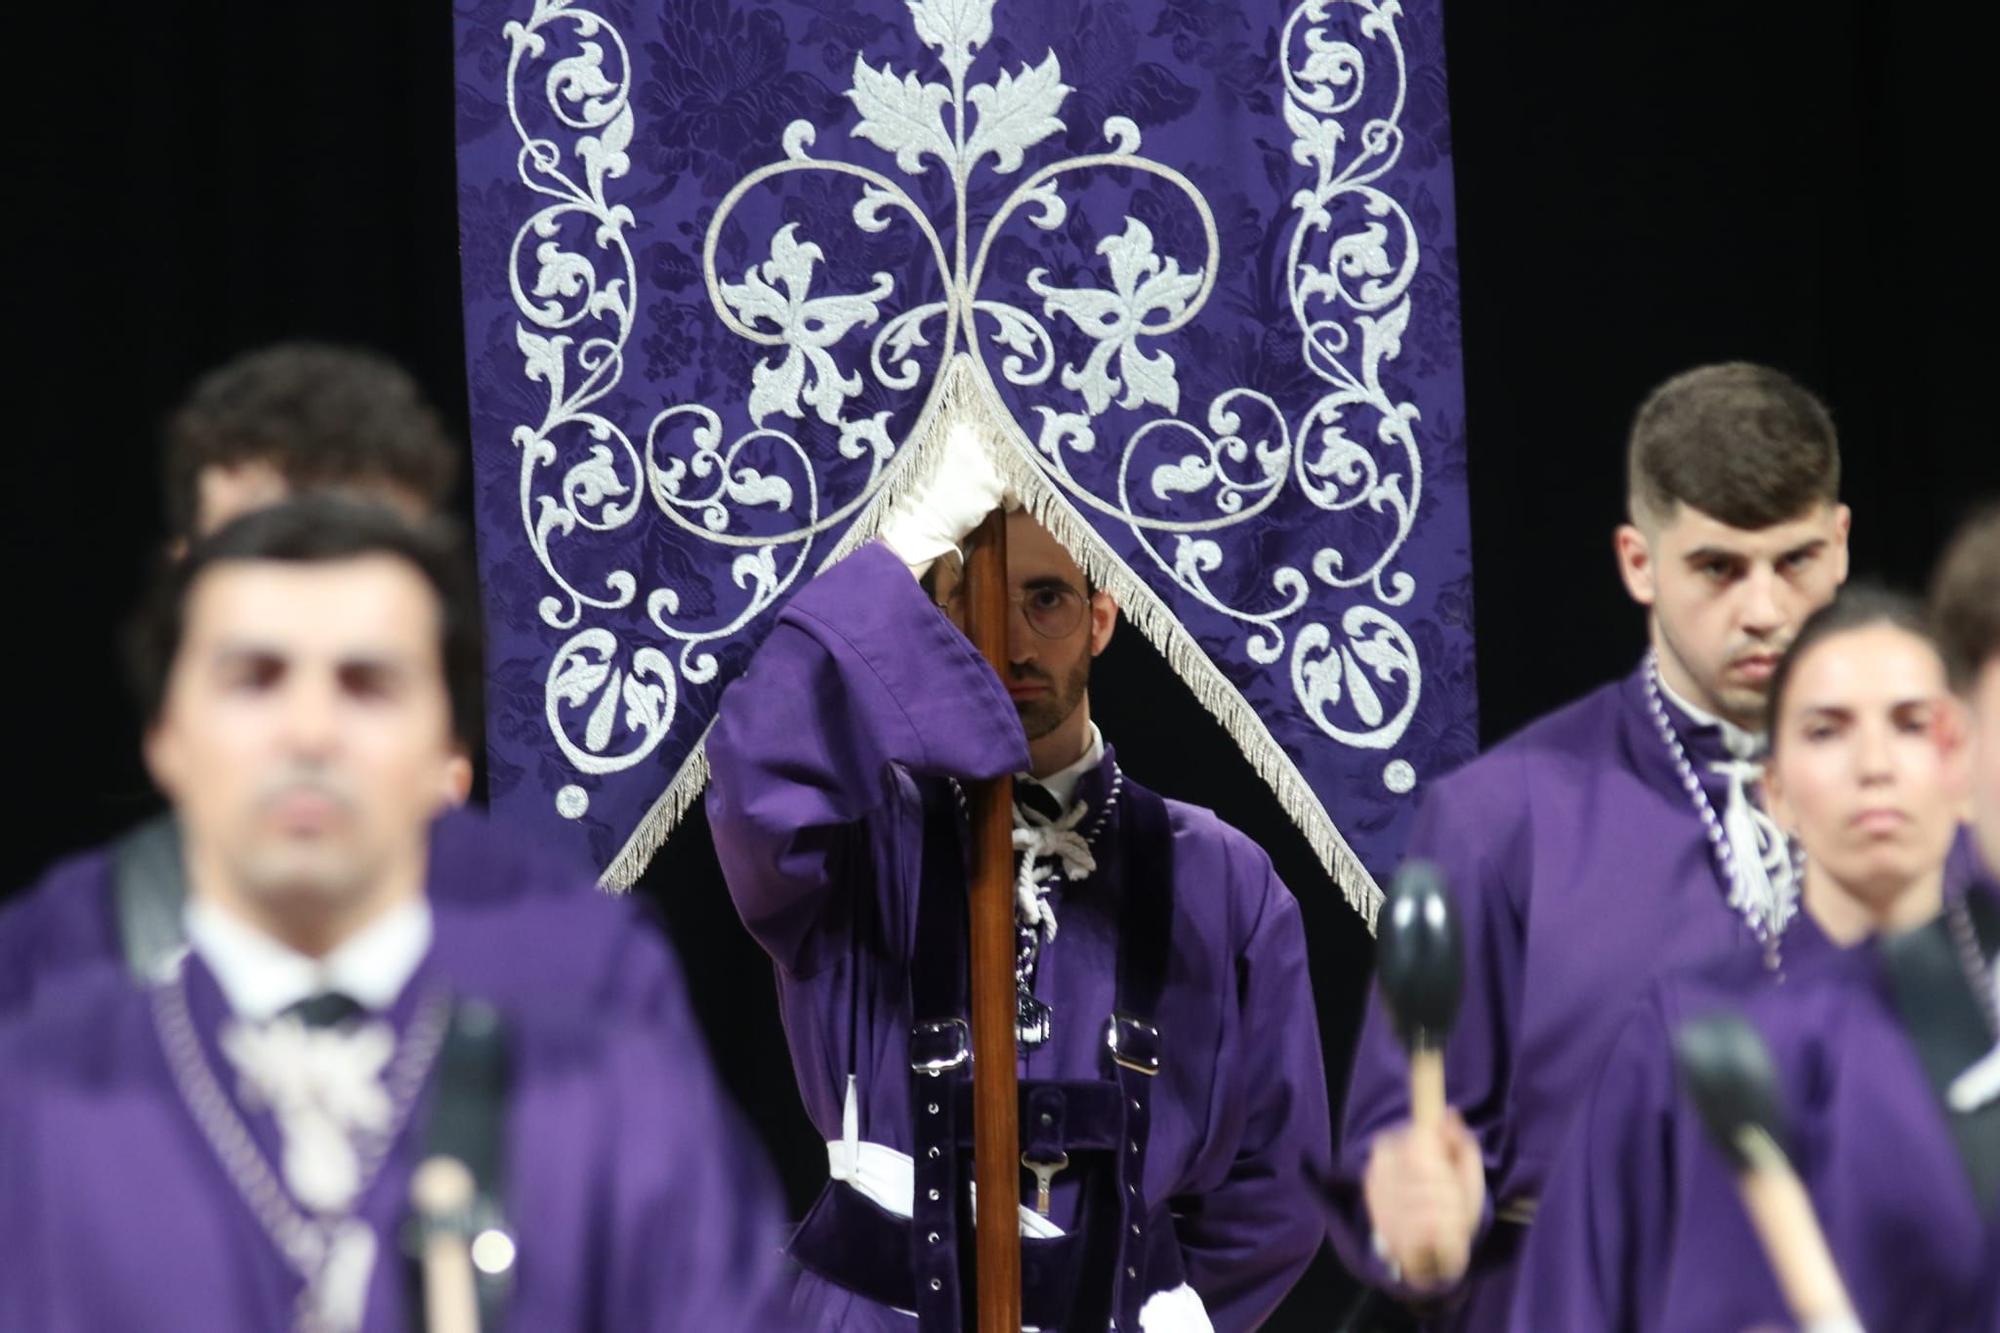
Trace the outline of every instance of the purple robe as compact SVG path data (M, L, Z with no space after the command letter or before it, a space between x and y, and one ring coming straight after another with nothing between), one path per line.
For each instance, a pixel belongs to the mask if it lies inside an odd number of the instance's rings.
M66 979L60 1004L45 1004L0 1029L0 1328L60 1333L141 1328L160 1332L290 1328L305 1280L285 1262L181 1097L155 1020L156 995L101 967ZM771 1328L780 1239L770 1185L755 1154L744 1151L684 1005L639 1025L502 1000L512 1074L503 1155L506 1213L518 1246L508 1326L536 1330L697 1330ZM412 1172L421 1149L422 1100L354 1209L377 1236L364 1327L372 1333L412 1327L399 1244ZM491 919L463 929L440 907L436 948L386 1018L402 1033L434 986L463 994L450 955L491 949L483 965L497 973L573 941L562 915L524 914L507 930ZM232 1102L265 1162L277 1163L280 1139L270 1113L245 1107L217 1042L228 1008L209 970L192 958L181 969L200 1055Z
M1718 955L1759 952L1753 933L1731 907L1708 839L1649 710L1643 672L1635 672L1532 724L1432 788L1420 810L1408 854L1438 863L1456 900L1465 943L1465 991L1459 1017L1446 1049L1446 1091L1483 1149L1489 1194L1481 1238L1492 1233L1494 1217L1533 1205L1567 1126L1630 1007L1654 976ZM1408 1119L1408 1062L1377 993L1371 997L1346 1097L1331 1236L1347 1267L1369 1284L1408 1298L1375 1254L1361 1186L1373 1135ZM1445 1328L1492 1329L1504 1326L1512 1281L1511 1254L1483 1255L1437 1322ZM1718 815L1726 804L1726 783L1707 768L1727 755L1716 726L1698 727L1669 703L1669 715ZM1824 946L1824 937L1801 914L1782 944L1789 966Z
M458 810L439 818L433 829L426 886L439 924L440 963L473 994L521 995L646 1018L682 1003L676 975L662 936L629 900L605 901L586 872L554 860L473 810ZM56 864L32 890L0 912L0 1019L31 1006L77 973L126 967L114 891L114 858L109 848L99 848ZM564 948L508 952L495 937L537 920L550 923ZM581 899L595 904L573 914L570 906Z
M1628 1019L1549 1179L1521 1263L1511 1327L1529 1333L1559 1328L1617 1331L1791 1327L1776 1280L1743 1207L1730 1166L1710 1142L1678 1079L1670 1042L1681 1023L1726 1005L1744 1013L1769 1045L1786 1111L1790 1157L1807 1188L1859 1319L1871 1333L1994 1330L2000 1313L1994 1290L2000 1278L2000 1218L1977 1201L1940 1105L1891 1002L1878 946L1869 942L1795 970L1782 988L1759 985L1741 964L1713 966L1660 982Z
M908 962L913 950L922 848L921 780L993 777L1027 768L1027 746L1016 709L992 671L886 548L870 545L827 571L794 596L745 673L727 690L708 746L714 777L706 805L719 857L743 920L774 960L794 1066L809 1115L828 1141L840 1138L847 1075L857 1076L860 1138L909 1153L912 1143ZM1142 1195L1150 1205L1171 1204L1184 1270L1218 1331L1251 1328L1267 1316L1308 1265L1322 1237L1315 1206L1302 1187L1302 1172L1323 1170L1331 1131L1299 909L1259 848L1207 811L1170 801L1175 889L1169 967L1155 1021L1163 1037L1163 1068L1153 1087ZM1098 1078L1104 1073L1104 1025L1113 1008L1118 939L1103 884L1118 868L1105 862L1091 878L1062 884L1052 897L1060 931L1042 953L1035 994L1054 1008L1052 1040L1020 1061L1024 1078ZM808 1276L800 1298L819 1326L909 1328L911 1321ZM1101 810L1115 773L1108 747L1104 763L1080 782L1076 797ZM1074 1186L1058 1177L1051 1215L1062 1224L1074 1208ZM923 892L963 893L963 882L922 886Z

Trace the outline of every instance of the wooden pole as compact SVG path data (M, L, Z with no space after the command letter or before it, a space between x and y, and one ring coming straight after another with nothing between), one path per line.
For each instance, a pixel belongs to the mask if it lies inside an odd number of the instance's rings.
M1011 776L969 785L968 800L973 854L969 912L969 944L974 1091L974 1159L976 1184L976 1282L979 1333L1019 1333L1021 1322L1018 1107L1016 1038L1015 931ZM1006 678L1009 611L1005 515L997 509L973 532L964 562L964 598L969 636L998 674Z

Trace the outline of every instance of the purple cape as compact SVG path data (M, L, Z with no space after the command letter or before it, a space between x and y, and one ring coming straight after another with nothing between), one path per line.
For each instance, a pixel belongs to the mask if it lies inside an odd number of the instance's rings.
M609 899L595 888L588 873L551 858L473 810L458 810L441 817L433 827L427 889L438 924L438 963L469 993L501 999L516 995L646 1019L682 1004L677 976L663 939L629 899ZM33 1006L77 974L125 967L114 888L115 866L112 848L98 848L57 864L24 896L0 912L0 1019ZM532 938L536 922L548 923L563 949L509 950L499 944L517 930Z
M155 1014L162 997L109 968L70 977L56 1003L0 1027L0 1253L8 1256L0 1291L0 1328L47 1331L289 1329L303 1285L226 1171L176 1084ZM505 1132L506 1210L518 1243L509 1326L542 1330L703 1330L769 1327L780 1245L770 1186L755 1155L744 1150L684 1007L677 1004L640 1026L503 1002L512 1077ZM355 1209L378 1238L364 1327L374 1333L411 1327L399 1245L427 1093ZM509 929L492 920L450 942L440 909L437 948L387 1018L405 1031L422 995L459 989L449 954L469 947L490 951L486 967L526 966L576 940L562 913L518 915ZM170 986L184 991L199 1050L266 1162L275 1162L279 1138L268 1112L245 1106L216 1044L228 1009L208 969L191 958Z
M887 549L870 545L813 580L792 599L744 674L727 690L708 747L715 777L706 804L719 856L743 920L775 961L785 1023L803 1100L824 1137L838 1140L847 1075L857 1076L861 1138L908 1152L912 1145L909 970L919 892L963 892L963 883L921 885L921 780L990 777L1027 768L1028 755L1018 713L993 673ZM1156 1019L1165 1053L1153 1091L1143 1198L1171 1208L1185 1272L1219 1331L1252 1328L1274 1308L1315 1254L1323 1226L1301 1183L1304 1169L1323 1170L1330 1139L1324 1076L1298 908L1260 848L1204 810L1170 801L1175 899L1168 972ZM1099 877L1117 873L1109 864L1087 880L1064 883L1053 898L1061 928L1043 952L1035 993L1055 1009L1052 1041L1021 1061L1024 1077L1099 1078L1104 1071L1103 1028L1113 1006L1117 938ZM848 1328L909 1328L909 1322L809 1277L801 1299L821 1319ZM1116 771L1110 754L1077 792L1100 810ZM1072 1202L1059 1178L1052 1213L1061 1222Z

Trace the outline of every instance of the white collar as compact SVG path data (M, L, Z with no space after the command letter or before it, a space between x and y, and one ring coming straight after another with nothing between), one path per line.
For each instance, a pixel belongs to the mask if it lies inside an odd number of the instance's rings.
M1071 803L1075 790L1083 775L1101 764L1104 752L1104 741L1096 725L1093 721L1090 727L1090 741L1081 757L1069 765L1044 778L1033 778L1027 774L1016 774L1017 778L1036 781L1054 795L1060 807L1066 810Z
M393 908L318 960L303 955L223 910L196 898L184 908L184 925L191 948L214 975L234 1013L253 1022L266 1022L300 1000L328 991L342 993L372 1012L384 1012L394 1003L431 948L434 920L427 900L419 898Z
M1766 753L1766 739L1763 733L1749 731L1725 719L1702 710L1683 698L1666 679L1664 672L1659 672L1659 684L1664 697L1699 727L1717 727L1724 745L1733 757L1740 760L1759 760Z

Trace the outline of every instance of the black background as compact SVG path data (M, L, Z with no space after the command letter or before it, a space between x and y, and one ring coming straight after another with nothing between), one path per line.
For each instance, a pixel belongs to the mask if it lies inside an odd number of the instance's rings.
M1623 427L1648 386L1688 364L1740 356L1780 366L1824 393L1842 427L1857 572L1918 584L1956 516L2000 486L1991 408L1996 278L1986 200L1992 114L1979 107L1985 37L1958 21L1894 22L1885 7L1807 0L1668 6L1446 2L1458 196L1482 720L1486 741L1631 665L1642 623L1617 584L1608 543L1621 506ZM456 256L450 11L445 5L404 3L41 8L10 23L10 63L24 90L8 138L8 221L26 229L5 258L9 321L5 606L13 681L4 750L17 766L0 886L19 887L56 854L104 838L153 808L114 658L114 631L160 538L155 430L195 374L248 346L295 335L372 344L407 362L462 431L465 412ZM1129 770L1170 794L1209 805L1265 843L1305 904L1331 1079L1338 1094L1367 976L1367 937L1241 759L1135 634L1124 634L1099 668L1093 704ZM732 915L699 820L680 830L642 884L676 936L724 1075L767 1136L795 1197L811 1192L825 1160L796 1102L764 963ZM1272 1327L1325 1328L1344 1281L1325 1259Z

